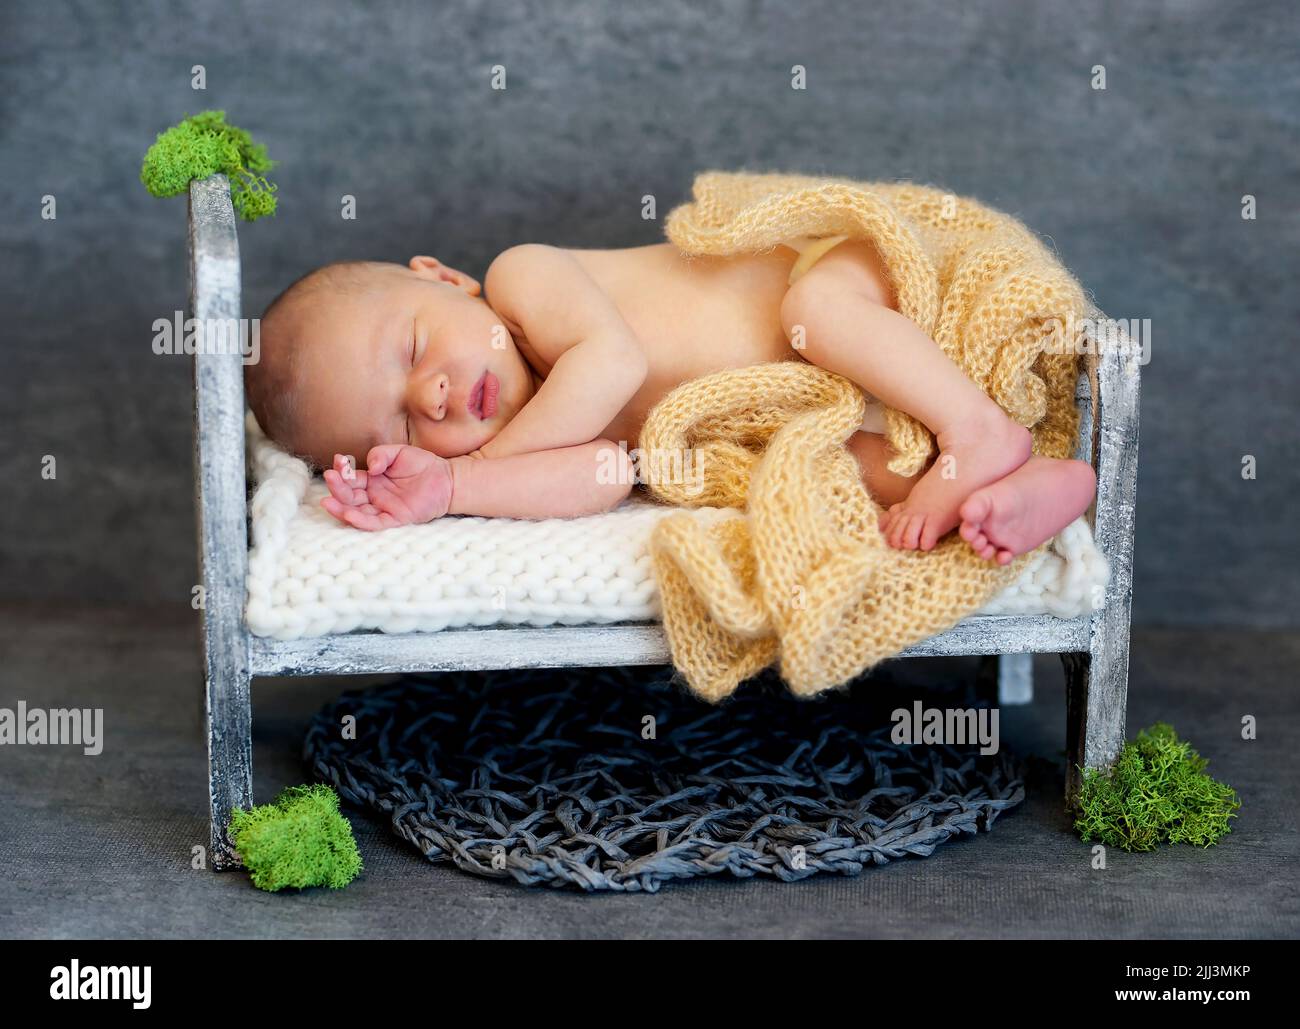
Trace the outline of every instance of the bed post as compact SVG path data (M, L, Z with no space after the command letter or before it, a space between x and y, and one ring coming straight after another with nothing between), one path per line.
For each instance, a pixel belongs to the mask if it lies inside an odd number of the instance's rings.
M998 655L996 675L997 679L997 701L1000 706L1030 704L1033 700L1033 652Z
M1082 779L1080 768L1103 768L1112 764L1124 743L1128 676L1138 443L1140 348L1122 332L1098 331L1094 337L1096 414L1093 421L1093 462L1097 477L1094 535L1098 546L1110 563L1110 577L1101 606L1096 606L1091 617L1089 651L1064 655L1067 693L1067 745L1066 802L1073 808Z
M226 830L232 810L252 806L250 661L248 640L243 621L247 552L243 363L239 352L213 346L199 348L194 357L194 435L195 495L202 588L201 622L209 773L211 866L217 871L239 864ZM217 338L237 343L242 337L229 331L238 321L224 321L225 337L214 333L215 321L240 318L240 263L233 209L226 177L220 174L189 184L189 243L190 261L189 316L200 321L199 341L206 344Z

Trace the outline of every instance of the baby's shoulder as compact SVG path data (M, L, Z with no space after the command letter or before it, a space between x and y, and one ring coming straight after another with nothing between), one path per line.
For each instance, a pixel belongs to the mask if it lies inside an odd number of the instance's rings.
M498 254L488 267L487 278L507 282L514 279L534 276L571 259L567 251L550 245L537 243L525 243L512 246Z
M548 289L553 293L563 277L563 265L566 260L565 252L558 248L543 244L529 243L513 246L501 252L489 265L484 280L484 288L488 302L500 314L507 318L518 318L545 298Z

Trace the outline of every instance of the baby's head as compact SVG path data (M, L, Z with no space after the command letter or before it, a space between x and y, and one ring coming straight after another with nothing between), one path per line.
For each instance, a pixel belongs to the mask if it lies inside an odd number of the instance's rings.
M321 467L332 467L334 453L354 455L361 465L369 448L382 443L410 443L449 459L479 449L515 416L535 391L532 373L500 319L485 302L474 278L422 255L405 266L382 262L348 262L323 266L294 283L272 302L260 321L260 361L245 368L248 401L263 430L281 445Z

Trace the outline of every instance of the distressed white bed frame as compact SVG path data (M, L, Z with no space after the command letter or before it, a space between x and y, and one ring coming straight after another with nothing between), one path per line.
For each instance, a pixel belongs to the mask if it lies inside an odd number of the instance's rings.
M256 676L367 674L546 667L668 664L670 655L659 623L569 627L460 629L402 635L362 632L283 642L251 635L244 623L248 545L243 376L239 354L197 354L194 361L196 503L204 600L202 627L209 765L212 866L218 870L239 862L226 831L232 810L252 806L251 679ZM1078 455L1093 462L1098 480L1093 533L1112 570L1104 601L1091 615L1066 620L1051 616L975 616L907 650L902 656L996 655L1000 702L1025 703L1032 698L1032 654L1059 653L1065 665L1067 690L1067 801L1075 796L1083 768L1108 767L1124 741L1129 643L1138 431L1139 362L1132 347L1114 346L1101 353L1090 376L1082 375L1076 397L1083 414ZM241 317L241 272L235 218L225 176L192 182L189 195L190 317L203 321Z

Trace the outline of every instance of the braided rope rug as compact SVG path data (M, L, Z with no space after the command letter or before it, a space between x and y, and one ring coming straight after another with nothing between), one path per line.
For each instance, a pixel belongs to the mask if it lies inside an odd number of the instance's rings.
M877 681L815 701L795 701L772 676L759 677L723 706L706 705L671 684L668 669L618 668L410 676L370 690L347 692L312 719L303 754L314 774L335 786L343 799L388 818L394 832L429 858L481 876L583 890L654 891L669 880L715 875L770 876L789 882L828 872L851 875L904 856L923 857L954 836L990 830L998 814L1024 800L1019 762L1006 752L981 757L976 747L892 744L889 711L919 699L914 687L904 696ZM927 700L933 706L960 706L950 691ZM355 717L355 739L343 738L347 715Z

